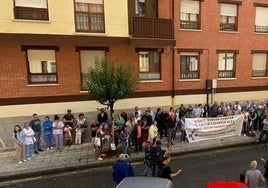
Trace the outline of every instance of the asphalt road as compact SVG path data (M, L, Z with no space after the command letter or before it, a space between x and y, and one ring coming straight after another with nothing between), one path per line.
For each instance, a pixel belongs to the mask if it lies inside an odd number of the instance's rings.
M171 166L174 171L181 167L183 171L179 176L174 178L173 180L175 187L184 188L204 188L207 182L217 180L226 180L239 181L239 174L244 170L248 169L251 160L257 160L259 163L258 168L264 173L264 169L260 160L261 156L268 159L268 148L263 145L255 145L254 148L250 147L226 149L201 153L189 154L181 156L176 156L172 157ZM29 177L29 178L21 180L15 180L7 182L1 182L0 187L21 188L21 187L34 188L108 188L115 187L112 178L112 171L110 166L104 167L84 170L51 175L34 178ZM133 164L136 175L142 175L143 171L143 162Z

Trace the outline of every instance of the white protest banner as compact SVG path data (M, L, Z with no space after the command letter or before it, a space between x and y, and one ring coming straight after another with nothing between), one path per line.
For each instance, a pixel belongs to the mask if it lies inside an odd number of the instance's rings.
M241 135L241 131L243 123L243 115L238 115L234 116L217 117L211 118L186 118L185 123L185 129L188 137L189 143L195 142L212 139L231 136L240 135Z

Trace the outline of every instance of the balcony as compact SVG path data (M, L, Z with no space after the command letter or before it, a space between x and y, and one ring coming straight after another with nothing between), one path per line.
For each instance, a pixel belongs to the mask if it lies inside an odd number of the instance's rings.
M252 70L252 77L267 77L267 70Z
M255 32L258 33L268 33L268 26L255 26Z
M150 38L170 39L173 39L174 37L173 20L169 19L150 18L140 17L131 17L131 24L130 33L133 37Z

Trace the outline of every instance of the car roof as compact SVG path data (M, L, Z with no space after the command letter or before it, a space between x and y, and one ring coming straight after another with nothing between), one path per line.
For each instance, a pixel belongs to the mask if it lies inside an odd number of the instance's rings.
M118 184L116 188L135 188L139 187L152 188L174 188L174 186L172 182L168 179L161 178L155 177L136 176L135 176L133 177L129 177L125 178Z

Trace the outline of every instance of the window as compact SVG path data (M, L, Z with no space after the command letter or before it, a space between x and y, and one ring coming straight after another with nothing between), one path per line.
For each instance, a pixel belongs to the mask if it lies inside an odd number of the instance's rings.
M139 51L139 78L142 80L150 80L161 79L160 72L160 62L161 56L159 51L155 50L149 51L145 50L143 51Z
M85 32L100 33L104 33L104 13L103 0L75 0L75 13L76 27L76 31L79 32Z
M253 53L253 57L252 72L252 77L267 77L267 63L268 65L267 58L267 53Z
M200 1L186 0L181 0L180 20L180 28L183 29L200 29L200 19L199 15L200 9Z
M27 0L29 1L23 0L15 0L14 14L14 18L17 19L36 20L49 20L47 2L47 0Z
M218 70L219 68L218 77L221 78L235 78L235 53L219 53L219 59Z
M268 33L268 7L256 7L256 11L255 24L255 32L262 33Z
M45 50L33 49L29 49L27 50L28 64L29 68L28 79L30 84L43 83L57 83L57 73L55 55L55 50Z
M197 52L181 52L180 55L180 79L198 79L199 77L199 53Z
M158 16L157 13L157 0L135 0L135 14L138 16L143 17L147 17L156 18Z
M88 69L92 67L95 67L95 61L97 60L101 61L101 60L105 59L105 51L101 50L80 50L80 54L81 70L81 82L82 90L86 90L87 89L85 83L88 79Z
M237 31L237 4L227 4L224 3L220 4L220 31Z

